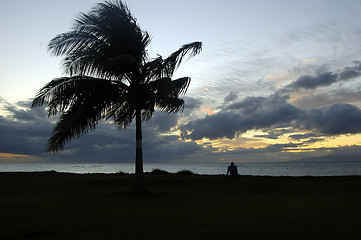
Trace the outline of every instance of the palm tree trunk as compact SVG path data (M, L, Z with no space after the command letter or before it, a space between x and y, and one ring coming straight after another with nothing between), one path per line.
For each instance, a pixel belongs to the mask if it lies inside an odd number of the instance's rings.
M136 154L135 173L134 192L137 194L141 194L145 192L145 190L143 178L143 163L142 142L142 137L141 110L137 107L136 114Z

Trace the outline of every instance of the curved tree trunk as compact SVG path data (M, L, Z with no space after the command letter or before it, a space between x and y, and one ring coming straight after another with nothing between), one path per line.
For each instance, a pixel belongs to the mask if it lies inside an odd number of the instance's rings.
M136 111L136 153L135 174L134 191L136 194L140 194L145 192L145 189L143 179L143 163L142 142L142 125L141 114L141 110L138 108Z

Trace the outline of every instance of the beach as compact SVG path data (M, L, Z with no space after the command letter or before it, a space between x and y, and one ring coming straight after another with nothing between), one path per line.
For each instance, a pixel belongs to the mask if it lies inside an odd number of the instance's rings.
M361 239L361 176L309 177L288 177L248 176L230 177L217 175L146 174L144 178L148 194L139 197L132 193L134 175L130 174L79 174L59 173L53 172L0 173L1 190L0 207L1 214L0 223L0 239L279 239Z

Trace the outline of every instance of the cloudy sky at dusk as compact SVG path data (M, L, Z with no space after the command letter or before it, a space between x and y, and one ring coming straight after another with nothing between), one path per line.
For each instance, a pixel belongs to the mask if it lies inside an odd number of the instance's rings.
M149 57L167 56L184 44L195 41L203 41L204 47L201 54L183 63L174 77L190 76L193 80L185 97L186 106L183 112L171 115L156 112L152 120L143 126L144 162L201 162L284 161L329 155L361 156L361 2L356 0L226 0L222 1L196 0L169 1L165 0L128 0L127 4L137 19L140 26L151 34L152 42L149 48ZM57 118L48 118L44 108L29 109L30 104L38 89L54 78L64 76L61 67L61 58L50 56L47 51L47 43L56 35L69 30L78 13L90 10L100 0L0 0L0 162L27 161L132 162L135 157L135 126L131 125L127 130L118 130L116 126L106 123L100 124L96 130L71 142L62 153L54 156L45 153L45 145Z

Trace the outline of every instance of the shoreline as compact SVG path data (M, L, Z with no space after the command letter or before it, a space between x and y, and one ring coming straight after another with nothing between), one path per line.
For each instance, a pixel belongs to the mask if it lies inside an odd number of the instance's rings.
M237 176L229 176L225 174L202 174L194 173L188 170L183 171L174 173L168 172L163 170L155 169L155 171L149 172L143 172L144 176L191 176L217 177L223 176L224 177L230 178L253 177L258 178L256 177L262 178L266 177L273 178L336 178L341 177L339 178L350 177L361 178L361 175L330 175L326 176L322 175L323 176L303 175L296 176L282 175L278 176L270 175L246 175L240 174ZM73 175L75 176L90 175L97 176L95 175L103 176L101 175L108 176L135 176L135 173L126 173L122 172L112 173L101 173L97 172L93 173L84 173L68 172L64 172L52 170L48 171L7 171L1 172L0 170L0 175L15 174L38 175L36 174L43 175L47 174L50 175Z
M329 163L246 163L238 165L238 172L240 175L263 176L348 176L361 175L361 162L331 162ZM134 164L106 164L108 163L100 164L80 164L0 164L0 172L32 172L51 171L75 173L83 174L84 173L121 173L119 172L134 174ZM144 164L144 172L163 171L174 173L181 171L190 171L195 174L206 175L221 175L226 174L228 164Z

